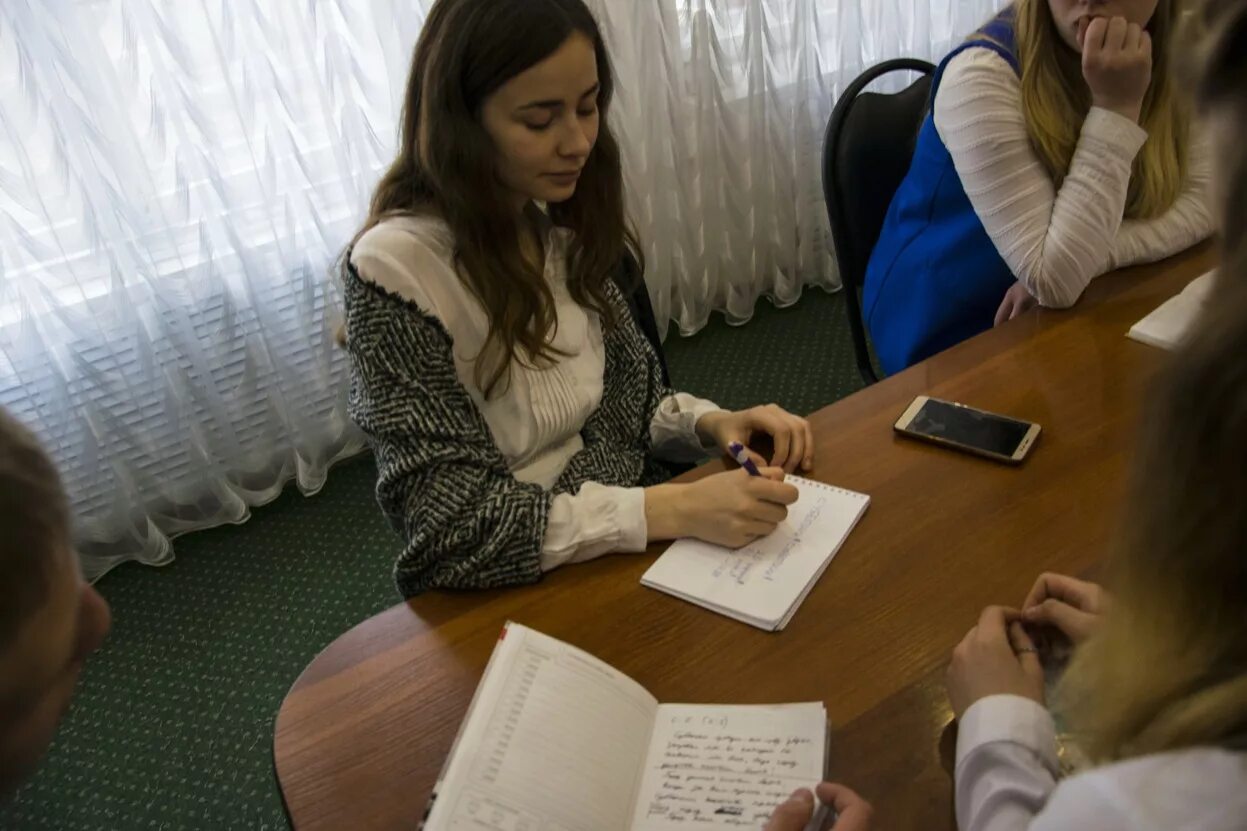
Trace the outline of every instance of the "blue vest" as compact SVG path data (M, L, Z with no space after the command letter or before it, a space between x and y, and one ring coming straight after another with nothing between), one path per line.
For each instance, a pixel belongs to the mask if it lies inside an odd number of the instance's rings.
M949 61L968 48L989 48L1002 56L1016 72L1020 72L1015 50L1013 7L1009 7L944 59L933 78L929 112L919 134L911 167L894 197L867 268L863 297L863 313L879 362L890 375L992 327L995 312L1016 278L999 254L968 199L949 152L934 126L933 112L936 94Z

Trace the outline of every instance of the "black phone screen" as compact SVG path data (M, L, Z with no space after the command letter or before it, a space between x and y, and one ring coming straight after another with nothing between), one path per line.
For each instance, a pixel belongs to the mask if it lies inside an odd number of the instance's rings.
M928 399L909 424L907 431L948 441L1011 458L1031 428L1029 423L934 399Z

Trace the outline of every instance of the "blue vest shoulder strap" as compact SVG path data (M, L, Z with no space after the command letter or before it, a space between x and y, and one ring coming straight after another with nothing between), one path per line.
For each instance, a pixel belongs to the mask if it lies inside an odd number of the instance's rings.
M933 83L933 96L938 87L948 63L959 54L971 48L986 48L998 53L1020 76L1020 65L1016 48L1015 26L1016 8L1011 4L950 53L938 67Z

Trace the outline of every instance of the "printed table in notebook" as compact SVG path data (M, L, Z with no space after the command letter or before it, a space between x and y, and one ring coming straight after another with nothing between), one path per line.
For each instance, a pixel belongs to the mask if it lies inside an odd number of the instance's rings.
M427 827L497 831L547 831L551 829L643 829L657 831L695 826L708 829L757 828L791 790L820 782L825 766L826 712L821 703L768 706L662 705L636 682L590 655L518 624L508 623L493 653L448 762L427 817Z

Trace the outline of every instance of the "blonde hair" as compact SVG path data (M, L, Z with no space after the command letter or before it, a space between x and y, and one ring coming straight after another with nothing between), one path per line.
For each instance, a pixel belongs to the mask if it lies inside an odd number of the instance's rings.
M1032 146L1059 189L1069 169L1083 123L1091 107L1091 95L1083 77L1079 55L1063 44L1046 0L1017 0L1015 30L1021 77L1022 107ZM1179 15L1181 0L1161 0L1148 27L1153 40L1153 80L1144 99L1140 123L1149 136L1134 162L1125 211L1126 218L1143 219L1158 217L1174 204L1187 177L1190 113L1177 92L1171 70L1173 31Z
M1059 689L1056 703L1093 759L1107 761L1201 745L1241 746L1247 739L1247 511L1247 395L1247 234L1247 150L1238 140L1247 125L1247 0L1220 0L1207 6L1208 31L1217 33L1203 51L1199 100L1226 123L1229 139L1220 150L1218 167L1226 183L1221 213L1224 225L1235 234L1225 239L1213 303L1208 305L1195 336L1160 382L1149 416L1133 493L1131 519L1108 572L1115 599L1098 632L1079 649Z

